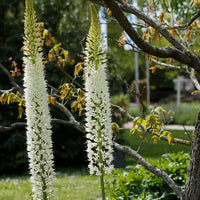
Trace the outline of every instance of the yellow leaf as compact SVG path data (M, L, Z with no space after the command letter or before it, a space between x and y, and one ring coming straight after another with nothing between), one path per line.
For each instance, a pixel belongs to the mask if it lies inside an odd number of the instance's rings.
M8 93L7 92L3 93L0 97L0 101L2 104L6 104L7 100L7 97Z
M144 135L145 134L143 130L139 129L138 131L137 129L138 136L142 139ZM145 139L146 141L146 136Z
M134 134L136 130L137 129L133 128L130 130L130 134Z
M56 53L58 53L59 48L61 45L61 43L57 44L53 47L53 48Z
M163 131L161 135L159 136L160 138L167 134L167 131Z
M169 132L167 136L168 140L168 143L173 145L175 141L174 142L174 138L172 134L170 133Z
M54 107L57 103L57 102L55 98L50 96L48 96L48 102L52 104Z
M116 123L112 123L112 129L113 133L117 133L118 135L119 131L119 125Z
M160 138L158 136L154 135L152 137L154 145L156 143L157 143Z
M171 64L172 63L172 59L171 58L167 58L167 63Z
M106 14L111 15L111 11L108 7L107 12L108 13Z
M69 52L65 50L63 50L61 54L63 54L65 58L68 58L69 54Z
M55 50L51 49L48 54L48 57L49 61L54 61L55 59L54 51Z
M145 131L146 131L146 121L144 120L142 120L142 124Z
M78 108L78 102L76 100L71 103L71 108L75 110L76 112Z
M187 40L191 37L191 31L189 31L182 37Z
M158 119L155 115L151 114L146 117L146 122L151 126L155 126L157 122Z
M10 92L7 97L7 104L11 103L10 102L10 101L12 94Z
M177 35L178 37L178 33L175 29L171 29L170 32L173 36L176 36Z
M139 129L140 126L141 124L141 118L140 117L136 117L133 121L132 129L133 127L134 129L137 124Z
M172 112L172 110L170 110L169 109L168 114L171 114Z
M84 63L80 62L76 64L74 71L74 75L78 75L79 73L82 69L82 64Z
M160 16L160 17L159 21L162 26L163 23L164 15L166 15L162 12Z
M70 63L72 66L75 62L72 58L68 51L64 50L61 52L61 55L64 55L66 61Z
M18 108L19 116L18 114L18 119L21 119L23 112L24 112L22 107L20 105Z
M51 43L55 43L55 39L52 35L47 29L46 31L46 35L47 33L46 40L46 44L48 47ZM59 46L60 46L60 45L59 44Z
M156 69L156 67L154 66L149 68L149 69L152 70L152 73L155 73Z
M46 34L46 29L44 29L43 32L42 37L45 38Z

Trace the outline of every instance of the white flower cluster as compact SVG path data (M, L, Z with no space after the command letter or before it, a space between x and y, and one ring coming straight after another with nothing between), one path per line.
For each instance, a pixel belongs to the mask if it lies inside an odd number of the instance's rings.
M86 118L87 144L87 151L89 162L89 168L90 174L101 175L103 171L103 173L109 173L114 169L112 164L113 158L112 137L111 108L108 87L106 76L106 55L104 45L100 31L100 27L96 11L91 7L92 24L88 35L85 53L86 56L85 61L85 66L84 73L85 79L86 101Z
M45 79L44 77L42 52L39 52L40 48L40 44L39 33L37 27L35 14L32 5L32 0L26 0L25 32L24 51L24 56L23 60L25 65L24 76L25 98L26 109L27 125L27 147L31 177L33 197L34 200L54 199L55 193L54 184L55 186L55 173L53 167L53 158L51 133L50 117L49 113Z

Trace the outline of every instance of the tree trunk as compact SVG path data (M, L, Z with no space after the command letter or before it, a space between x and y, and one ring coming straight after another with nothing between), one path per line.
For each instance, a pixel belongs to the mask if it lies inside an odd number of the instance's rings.
M194 135L191 148L190 157L188 168L187 179L183 200L200 200L200 111L196 122Z

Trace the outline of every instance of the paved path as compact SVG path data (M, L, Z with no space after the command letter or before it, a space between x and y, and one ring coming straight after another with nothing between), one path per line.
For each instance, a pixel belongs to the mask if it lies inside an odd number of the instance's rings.
M166 129L173 130L185 130L186 129L187 130L193 130L196 128L194 126L190 126L176 125L170 125L166 126ZM127 128L127 129L132 127L132 122L128 122L124 124L123 127L123 128ZM185 127L185 129L183 128Z

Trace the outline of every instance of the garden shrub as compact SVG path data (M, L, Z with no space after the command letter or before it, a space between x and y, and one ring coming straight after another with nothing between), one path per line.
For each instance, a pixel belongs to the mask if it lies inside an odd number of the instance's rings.
M108 178L106 185L107 189L107 194L108 200L166 200L175 200L179 198L176 195L163 180L159 177L153 174L140 165L128 167L124 170L116 169ZM181 187L184 187L186 181L188 160L189 160L189 154L184 153L180 152L176 154L175 153L171 154L164 154L159 162L150 161L153 165L165 171L174 181L177 184Z

